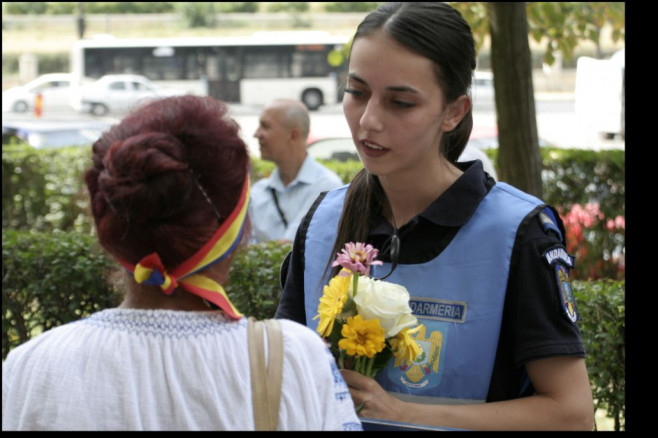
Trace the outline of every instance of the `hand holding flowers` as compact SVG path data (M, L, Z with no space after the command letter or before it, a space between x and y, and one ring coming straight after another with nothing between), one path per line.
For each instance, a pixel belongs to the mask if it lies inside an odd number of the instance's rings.
M421 352L421 348L412 336L421 328L412 314L409 305L409 293L403 286L392 283L374 279L369 276L371 265L381 265L382 261L374 261L379 251L370 245L349 242L338 255L332 266L342 266L341 270L324 289L315 319L320 319L317 331L323 338L328 339L333 353L338 357L339 367L355 370L371 378L394 356L400 361L410 365Z

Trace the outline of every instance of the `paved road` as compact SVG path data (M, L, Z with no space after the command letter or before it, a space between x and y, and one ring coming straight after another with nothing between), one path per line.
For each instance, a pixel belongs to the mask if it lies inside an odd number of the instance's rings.
M593 149L625 148L625 143L620 137L608 141L579 121L574 108L573 95L541 95L536 98L538 131L539 137L548 143L559 147ZM311 113L311 133L316 137L351 136L342 112L341 104L323 107ZM241 126L243 138L255 156L259 156L258 143L252 136L258 125L258 118L261 108L241 105L231 105L230 113ZM3 121L22 120L41 120L47 121L93 119L92 115L78 114L71 110L60 110L58 111L45 111L42 117L38 119L31 113L21 114L3 113ZM496 119L492 104L481 104L474 107L474 124L477 129L495 128ZM118 121L124 114L113 114L102 119Z

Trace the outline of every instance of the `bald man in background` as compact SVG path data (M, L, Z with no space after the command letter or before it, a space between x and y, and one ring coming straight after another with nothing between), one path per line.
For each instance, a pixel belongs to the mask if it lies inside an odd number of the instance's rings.
M310 126L310 120L307 108L299 101L287 99L277 99L266 106L260 115L258 127L253 136L259 140L261 159L275 163L276 168L268 178L261 179L252 186L249 210L252 227L252 241L256 243L274 240L285 242L291 242L302 219L319 194L344 184L337 174L320 164L307 153L307 142Z

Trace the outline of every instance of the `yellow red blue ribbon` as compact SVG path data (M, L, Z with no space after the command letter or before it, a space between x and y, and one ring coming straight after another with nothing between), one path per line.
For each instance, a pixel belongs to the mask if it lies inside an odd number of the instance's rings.
M222 286L210 278L198 273L212 264L222 260L232 253L239 243L244 227L249 199L250 190L249 177L246 176L241 195L237 204L231 213L204 246L192 256L170 272L166 271L157 253L152 253L148 255L135 265L129 263L122 260L118 260L128 271L132 273L136 282L140 284L159 286L167 296L172 293L175 288L179 286L200 297L218 306L231 318L238 319L243 316L231 302Z

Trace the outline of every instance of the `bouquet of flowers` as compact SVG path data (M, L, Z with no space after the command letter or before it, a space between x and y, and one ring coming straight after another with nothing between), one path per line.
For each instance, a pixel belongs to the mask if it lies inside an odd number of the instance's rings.
M379 251L370 245L350 242L346 244L331 266L342 266L341 270L324 288L315 319L320 319L317 329L318 333L329 342L330 348L336 357L340 368L352 369L369 377L374 377L394 355L397 362L411 365L421 352L421 348L412 336L418 332L423 325L417 325L417 319L411 313L408 291L401 285L374 279L369 276L371 265L381 265L382 261L374 261Z

